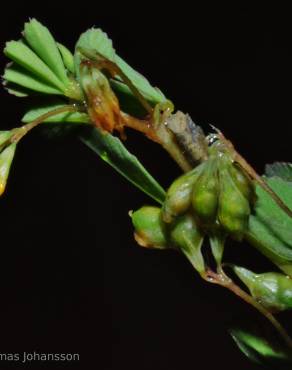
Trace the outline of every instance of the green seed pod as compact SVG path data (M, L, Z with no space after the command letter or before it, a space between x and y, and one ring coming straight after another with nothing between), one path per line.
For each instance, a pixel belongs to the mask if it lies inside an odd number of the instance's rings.
M244 196L239 189L232 178L228 169L228 165L225 164L219 171L220 176L220 192L219 199L218 216L218 220L222 227L229 233L233 235L236 239L241 239L243 234L247 228L248 219L250 214L250 209L249 202Z
M210 158L206 163L205 167L199 178L196 182L194 186L192 197L192 206L195 214L198 219L202 224L206 225L214 223L216 219L218 204L219 182L217 170L217 160L214 158Z
M234 182L244 197L248 200L252 202L255 200L255 190L252 182L244 172L240 168L240 167L233 163L228 167L228 169L230 174Z
M164 223L161 218L161 209L157 207L149 206L143 206L138 210L131 213L132 220L135 230L135 238L139 245L145 247L163 249L167 247L167 241Z
M197 271L201 274L203 274L205 270L205 266L203 257L201 252L201 248L204 238L202 234L198 228L195 220L193 216L189 214L185 214L178 219L170 232L170 243L175 247L181 250L185 254L192 264Z
M258 274L253 273L253 272L241 267L235 266L234 270L237 275L246 285L250 291L251 295L260 303L267 308L272 311L281 311L286 310L292 308L292 279L284 274L274 272Z
M205 167L205 163L203 163L191 171L181 176L173 182L167 192L166 198L162 210L162 217L164 222L168 223L173 222L174 218L185 213L189 208L191 204L191 196L193 187L199 176Z

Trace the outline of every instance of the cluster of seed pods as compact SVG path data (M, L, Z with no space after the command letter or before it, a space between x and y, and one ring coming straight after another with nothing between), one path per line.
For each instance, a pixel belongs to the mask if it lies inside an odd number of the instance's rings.
M181 176L174 181L168 189L164 203L161 208L154 211L155 207L144 207L132 214L134 225L141 244L144 239L144 244L149 246L158 247L157 240L145 237L146 230L143 230L144 220L146 221L146 225L152 218L151 225L152 231L160 229L161 235L165 235L165 241L169 240L170 244L172 243L171 236L171 230L175 229L184 219L192 220L193 227L203 234L222 232L235 238L241 239L247 227L249 216L251 212L251 206L255 199L254 185L250 179L233 161L221 142L217 141L209 147L209 158L189 172ZM162 240L159 241L160 245Z

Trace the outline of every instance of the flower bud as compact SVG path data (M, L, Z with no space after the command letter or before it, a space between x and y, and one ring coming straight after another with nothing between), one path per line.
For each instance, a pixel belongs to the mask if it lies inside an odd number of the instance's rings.
M292 308L292 279L284 274L273 272L258 274L252 272L242 267L235 266L234 271L237 275L246 285L250 291L251 295L260 303L271 311L280 311L290 309Z
M122 125L121 124L119 103L117 98L111 88L108 80L105 75L88 61L83 61L80 65L80 79L82 87L85 93L88 107L88 112L91 119L95 125L111 133L115 129L121 129Z
M215 222L217 213L218 201L219 185L217 169L217 162L215 158L211 158L206 161L205 168L196 182L194 186L192 197L192 205L194 212L200 223L204 225L212 224Z
M139 245L145 247L163 249L167 247L167 241L164 223L161 218L161 209L157 207L149 206L143 206L138 210L131 213L132 220L135 230L135 238Z
M191 197L194 185L205 166L205 162L199 166L195 168L191 171L181 176L173 182L167 192L165 201L162 210L162 215L163 221L168 223L172 222L174 218L187 212L191 204Z

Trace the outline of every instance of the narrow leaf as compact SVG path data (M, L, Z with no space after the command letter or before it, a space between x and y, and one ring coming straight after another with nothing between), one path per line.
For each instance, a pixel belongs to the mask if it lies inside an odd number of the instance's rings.
M145 99L152 103L154 105L158 103L164 102L166 99L162 92L156 88L151 86L149 82L143 75L136 71L121 58L117 54L115 60L116 63L139 91L143 95ZM121 82L112 84L118 89L122 89L130 91L128 87L120 81Z
M151 175L147 171L134 155L129 152L118 138L111 135L111 134L103 132L96 128L89 128L82 133L80 137L81 141L87 145L91 149L100 156L103 160L109 164L118 172L134 185L151 197L159 203L162 204L165 197L165 193L163 189Z
M264 338L260 336L254 334L248 331L239 329L231 329L230 333L233 339L241 351L252 361L259 364L271 364L278 365L286 363L291 361L291 356L286 352L274 346L271 342Z
M16 63L20 65L24 68L29 71L37 77L41 79L49 85L57 88L61 92L65 92L65 86L42 60L27 46L23 42L19 41L11 41L7 43L4 50L4 54Z
M74 58L73 54L71 53L69 49L60 43L57 42L57 45L62 56L62 57L64 64L68 71L72 73L73 74L75 73Z
M24 37L29 45L34 51L46 64L62 82L66 85L70 82L69 81L63 61L56 43L53 37L48 29L35 19L33 19L26 23L25 22L24 33Z
M9 174L10 168L12 163L16 148L16 144L11 144L3 150L0 155L0 196L2 195L5 190L6 185Z
M62 95L63 93L58 89L52 86L41 80L33 74L22 67L14 63L5 68L4 77L5 81L15 84L34 91L47 94Z

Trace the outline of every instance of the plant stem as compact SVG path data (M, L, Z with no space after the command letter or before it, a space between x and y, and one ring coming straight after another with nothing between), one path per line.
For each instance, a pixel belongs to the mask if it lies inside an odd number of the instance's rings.
M58 114L66 112L74 112L78 111L78 108L74 105L67 105L50 111L40 116L31 122L24 125L20 127L14 129L14 133L13 134L9 140L10 143L18 143L21 139L24 136L32 129L42 123L47 119Z
M204 278L209 282L220 285L221 286L227 288L247 303L251 305L270 321L270 322L274 327L290 349L292 350L292 340L284 328L281 324L269 310L268 310L247 293L238 286L228 277L227 277L223 271L219 274L214 272L211 270L207 270Z

